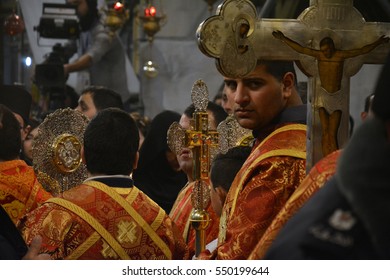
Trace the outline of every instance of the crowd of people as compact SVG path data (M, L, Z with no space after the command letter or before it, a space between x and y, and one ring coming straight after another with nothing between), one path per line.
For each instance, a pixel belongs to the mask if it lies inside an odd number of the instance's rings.
M191 129L194 105L189 106L181 115L177 112L163 111L150 121L146 119L142 121L140 115L125 111L119 93L101 86L87 87L80 95L78 106L74 109L80 111L90 120L84 133L82 157L88 171L88 178L81 184L59 194L52 194L43 188L35 173L31 151L40 125L30 120L26 104L32 104L28 92L19 86L4 86L0 94L0 164L1 214L5 217L0 234L1 258L8 259L262 259L387 258L380 225L370 219L380 208L368 211L362 197L368 194L369 181L361 179L358 185L350 166L350 159L361 169L361 176L369 172L376 174L378 186L385 193L386 167L378 168L386 159L388 146L388 133L386 100L383 96L385 86L382 77L374 94L368 95L362 119L367 116L367 121L357 130L345 151L338 150L318 162L307 175L305 169L306 125L306 106L302 102L296 87L294 67L292 62L261 61L251 75L240 79L224 77L224 91L233 101L233 115L242 127L252 130L255 138L251 146L231 148L226 154L219 154L212 160L210 180L204 182L210 195L206 209L211 219L205 233L206 249L195 256L196 234L191 222L193 203L192 193L194 187L192 150L185 146L177 155L167 145L167 131L172 123L177 122L185 129ZM222 106L209 101L207 108L210 129L217 130L218 125L229 116ZM363 165L354 151L363 146L374 149L366 152L371 158ZM382 103L374 103L378 95Z
M293 259L388 259L390 255L387 223L387 197L389 184L390 134L390 95L386 92L389 87L390 60L389 56L378 80L375 92L367 97L363 124L356 130L347 146L328 155L316 163L310 171L306 172L306 105L302 102L297 85L294 63L290 61L258 61L256 68L246 76L238 78L224 77L220 103L208 101L207 108L209 129L216 131L219 124L229 116L233 116L241 127L252 131L254 140L245 146L238 145L212 158L209 178L202 183L208 199L205 203L210 222L204 233L207 246L202 252L196 253L197 232L193 227L191 214L194 208L193 190L198 182L193 175L194 162L191 147L184 147L177 153L170 148L167 142L167 133L172 123L177 122L185 130L193 129L193 118L196 108L192 104L183 112L163 111L152 119L126 110L124 96L126 92L111 87L91 84L80 93L77 110L88 118L88 124L84 132L80 157L86 167L88 176L82 183L58 194L53 194L43 188L34 168L34 137L40 133L40 124L31 119L30 111L32 99L30 93L20 86L2 85L0 92L0 259L107 259L200 260ZM87 52L80 58L79 64L65 66L66 72L87 68L98 55ZM92 1L68 1L83 9ZM95 16L92 12L83 23L90 27Z

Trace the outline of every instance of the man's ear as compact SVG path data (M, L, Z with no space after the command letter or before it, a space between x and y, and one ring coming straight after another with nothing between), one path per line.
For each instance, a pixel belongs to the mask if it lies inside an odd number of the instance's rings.
M30 133L32 129L31 125L28 125L24 128L26 135Z
M287 97L291 96L293 89L295 85L295 77L293 73L291 72L286 72L284 76L282 82L282 87L283 85L282 91L283 89L283 94Z
M363 111L362 113L361 111L360 117L361 115L361 120L365 120L367 118L368 114L368 113Z
M137 168L138 164L139 157L139 153L138 150L135 156L135 159L133 165L133 170L135 170Z

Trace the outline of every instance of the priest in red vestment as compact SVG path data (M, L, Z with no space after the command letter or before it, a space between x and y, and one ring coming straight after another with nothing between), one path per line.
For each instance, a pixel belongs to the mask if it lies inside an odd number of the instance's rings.
M45 191L40 183L39 183L32 167L27 165L25 161L19 159L21 147L21 138L20 125L13 113L5 105L0 104L0 203L15 224L16 224L23 215L34 209L46 200L51 197L51 194Z
M237 120L242 127L253 130L255 142L252 152L235 178L227 196L222 212L217 249L211 253L207 251L200 254L199 259L247 259L249 255L277 214L301 182L305 176L306 140L306 107L302 102L296 87L294 66L292 62L270 61L260 61L254 71L242 78L235 78L225 77L225 90L233 92L235 102L234 109L234 114Z
M139 135L135 122L129 114L118 109L110 108L101 111L89 124L84 135L84 144L83 155L90 177L80 185L62 193L57 197L50 199L41 206L26 216L20 228L26 241L30 243L33 237L38 234L42 236L43 242L43 248L40 252L49 253L53 259L155 259L160 260L188 258L188 250L178 230L165 211L135 186L130 176L132 171L136 166L138 158Z

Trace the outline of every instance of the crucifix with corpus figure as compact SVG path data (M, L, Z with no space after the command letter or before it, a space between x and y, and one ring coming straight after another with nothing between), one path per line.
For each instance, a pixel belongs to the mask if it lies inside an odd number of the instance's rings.
M318 160L335 150L343 147L349 139L349 121L350 77L356 74L364 64L383 64L390 47L389 41L390 23L366 22L360 13L353 7L353 0L310 0L310 6L296 19L258 19L255 6L248 0L226 0L219 7L216 14L202 22L197 31L199 47L203 53L216 59L217 68L223 76L240 78L248 74L256 67L257 61L262 59L273 60L294 60L297 65L308 77L308 106L307 169L311 168Z

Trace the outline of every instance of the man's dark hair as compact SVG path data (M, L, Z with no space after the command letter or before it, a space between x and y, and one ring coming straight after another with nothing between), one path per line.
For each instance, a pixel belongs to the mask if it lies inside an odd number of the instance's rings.
M273 76L278 80L281 81L286 73L291 71L294 75L295 79L295 85L297 85L296 71L295 70L293 61L282 61L260 60L259 62L258 60L258 65L265 65L266 67L267 72Z
M211 166L211 172L210 179L212 183L213 187L221 187L227 191L229 191L231 185L238 171L239 171L249 155L251 151L251 148L247 146L238 146L232 148L228 150L226 154L218 154L214 159Z
M92 86L83 90L81 94L84 95L82 94L90 93L97 111L100 111L107 108L118 108L123 110L124 106L120 94L112 90L102 86Z
M90 30L95 22L99 19L99 15L97 5L97 0L86 0L86 3L88 7L88 11L86 15L82 16L79 16L79 23L82 31L86 31Z
M218 125L218 124L227 118L228 114L226 113L222 107L210 101L208 103L207 110L212 112L213 115L216 122L217 127ZM186 108L184 112L184 113L187 117L192 118L195 111L195 106L192 104Z
M84 134L84 150L87 169L92 174L115 175L129 175L133 170L133 166L139 146L139 135L137 126L134 120L129 114L122 110L115 108L108 108L99 112L91 121L88 125Z
M17 159L20 153L21 149L21 138L20 125L12 111L2 104L0 104L0 159L5 161Z

